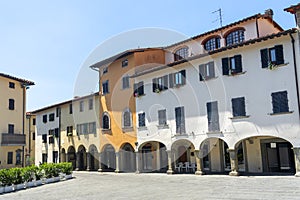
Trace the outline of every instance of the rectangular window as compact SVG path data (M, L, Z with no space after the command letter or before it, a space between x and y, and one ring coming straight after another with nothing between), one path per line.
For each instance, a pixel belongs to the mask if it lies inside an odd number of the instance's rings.
M13 152L8 152L7 157L7 164L13 164Z
M71 104L73 103L69 104L69 114L73 114L73 104Z
M72 136L73 134L73 126L67 126L67 136Z
M59 128L55 128L54 131L54 137L58 138L59 136Z
M43 120L42 118L43 122L43 123L47 123L47 115L43 115Z
M204 81L215 77L214 62L208 62L210 63L202 64L199 66L199 77L200 81Z
M79 104L79 111L82 112L84 111L84 101L80 101Z
M9 82L9 88L14 89L15 87L15 83L11 82Z
M242 67L242 56L240 55L236 55L233 57L229 57L231 58L225 57L227 58L222 58L222 67L223 75L232 75L243 72Z
M55 137L51 136L49 138L49 144L54 144L54 138Z
M160 126L162 126L167 125L166 114L166 109L162 110L158 110L158 121Z
M110 93L109 92L109 81L107 80L103 82L102 85L102 91L103 95Z
M276 92L271 94L272 98L273 114L280 113L289 112L288 100L287 91L279 91L281 92Z
M42 155L42 163L47 163L47 155L48 154L44 153Z
M128 59L126 59L122 61L122 67L124 67L128 66Z
M103 70L103 74L106 74L108 71L108 67L104 67Z
M130 87L130 84L129 77L130 76L126 75L122 78L122 89L126 89Z
M8 124L8 133L10 134L14 134L14 124Z
M154 78L152 81L152 91L155 93L159 93L161 91L167 90L168 88L169 77L170 76L166 75L165 76L157 78Z
M175 110L176 127L176 133L179 134L184 134L185 132L185 120L184 107L176 107Z
M88 123L88 130L89 128L88 133L91 134L96 134L96 122L90 122L92 123Z
M93 99L89 99L89 110L92 110L93 108Z
M53 163L58 163L58 151L53 151Z
M208 131L211 132L219 131L219 120L218 109L218 105L217 101L213 102L208 102L207 105L207 110L208 126Z
M15 108L15 100L13 99L9 99L9 110L14 110Z
M43 134L42 137L42 143L47 143L47 134Z
M269 48L262 49L260 50L261 56L261 58L262 68L271 68L273 64L274 65L277 65L284 64L283 46L284 45L276 45L275 47L271 48L267 49Z
M35 132L33 132L32 135L32 140L35 140Z
M54 121L54 117L55 117L54 113L50 113L52 114L49 114L49 121Z
M184 70L182 70L176 73L169 74L169 86L170 88L177 87L183 85L187 84L186 83L186 71Z
M245 105L245 98L243 97L239 97L237 98L232 98L232 107L233 117L235 117L246 116Z
M141 82L137 83L134 84L134 97L136 97L144 95L144 84L142 80Z
M33 118L33 120L32 125L35 126L36 124L36 118Z
M145 113L139 113L138 116L139 127L145 127Z

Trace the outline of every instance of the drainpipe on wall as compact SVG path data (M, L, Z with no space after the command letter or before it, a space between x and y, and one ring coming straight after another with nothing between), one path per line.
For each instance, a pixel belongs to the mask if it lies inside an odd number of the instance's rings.
M58 143L59 147L59 151L58 153L59 159L58 161L60 164L61 160L61 109L59 106L58 110L59 124L58 130L59 128L58 133L59 131L59 145Z
M295 45L295 40L293 36L292 37L292 33L289 33L289 34L291 38L292 47L293 51L293 60L294 64L295 78L296 87L297 97L298 109L299 119L300 121L300 102L299 87L298 79L297 64L296 60Z
M23 101L22 116L22 134L25 135L25 118L26 112L25 114L26 110L25 112L26 106L26 96L25 98L26 92L26 87L27 87L25 83L23 83L21 87L22 87L23 91ZM26 166L23 164L25 164L24 162L25 158L24 160L25 152L24 154L25 148L25 146L22 146L22 158L21 163L22 161L22 167ZM26 140L25 138L25 142L26 144Z

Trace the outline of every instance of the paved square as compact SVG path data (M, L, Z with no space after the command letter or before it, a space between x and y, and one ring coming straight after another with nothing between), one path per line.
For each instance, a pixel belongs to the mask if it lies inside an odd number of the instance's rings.
M250 177L246 176L234 177L223 175L209 175L205 176L185 175L149 174L119 174L109 173L87 172L74 172L75 178L71 180L42 186L41 187L29 189L8 194L0 195L0 199L11 200L49 200L58 199L62 200L93 199L144 199L200 199L235 199L239 200L244 199L277 199L300 200L300 178L296 178L292 176L260 176Z

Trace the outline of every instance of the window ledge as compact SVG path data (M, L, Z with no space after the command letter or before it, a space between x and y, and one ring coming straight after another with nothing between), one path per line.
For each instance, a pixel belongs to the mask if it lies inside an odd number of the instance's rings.
M270 116L283 115L287 114L291 114L295 111L288 111L290 112L286 112L274 113L269 113Z
M267 66L269 67L267 67L263 69L271 70L272 71L277 69L281 67L283 67L289 65L289 62L286 63L285 63L278 65L273 65L273 67Z
M111 134L111 129L103 129L101 130L103 134Z
M133 127L123 127L122 130L124 132L132 132L134 130Z
M231 77L234 76L242 75L246 73L248 71L242 71L244 72L235 73L231 73L228 75L226 75Z
M183 133L179 134L181 133L177 133L172 137L188 137L190 136L186 133Z
M217 131L209 131L205 134L222 134L222 132L220 131L215 130Z
M238 119L243 119L248 118L251 116L249 115L245 115L247 116L242 116L230 117L229 119L233 120Z
M206 78L203 80L199 82L204 82L216 79L219 77L217 76L213 77Z
M143 95L134 95L135 98L140 98L144 96L146 96L146 94L141 94Z
M137 127L138 129L138 131L144 131L149 129L145 126L143 127Z
M157 125L158 129L169 129L169 125L167 124L163 125Z

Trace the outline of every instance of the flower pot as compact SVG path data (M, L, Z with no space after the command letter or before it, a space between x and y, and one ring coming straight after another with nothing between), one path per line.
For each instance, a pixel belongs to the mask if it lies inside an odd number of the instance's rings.
M34 187L41 186L43 184L42 180L35 180L34 183Z
M25 185L25 183L23 183L15 185L15 190L22 190L26 188Z
M14 190L14 186L12 185L10 186L5 186L4 189L5 194L6 193L13 192Z
M3 194L4 193L4 189L5 187L4 186L0 186L0 194Z
M65 178L66 174L62 173L61 172L59 176L61 181L65 180Z
M54 178L46 178L45 182L46 184L53 183L54 183Z
M58 176L59 177L54 177L54 182L59 182L61 178Z
M28 183L27 181L26 188L30 188L35 186L34 183L36 181L29 181Z
M72 179L73 178L72 174L67 175L65 176L65 180Z

